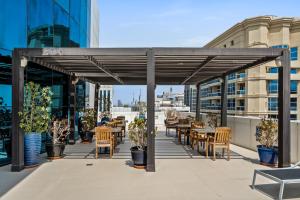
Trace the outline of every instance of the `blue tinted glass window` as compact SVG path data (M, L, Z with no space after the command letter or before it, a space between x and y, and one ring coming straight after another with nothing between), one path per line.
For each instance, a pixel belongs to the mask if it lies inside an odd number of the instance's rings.
M298 47L292 47L290 51L291 57L290 55L291 59L292 60L298 60Z
M236 74L234 73L228 75L228 80L232 80L236 78Z
M290 108L292 111L296 111L297 109L297 98L291 98L290 101Z
M68 12L69 12L69 0L56 0L56 1L62 8Z
M288 48L288 45L274 45L276 46L272 46L272 48Z
M228 84L228 95L232 95L235 94L235 83L232 83Z
M42 0L44 1L36 0L29 0L28 17L28 23L29 31L31 31L44 27L52 26L53 22L53 0Z
M49 47L53 46L53 1L51 0L39 1L41 0L30 0L29 2L28 15L28 47Z
M230 99L232 98L228 99L228 110L235 110L235 99L234 98Z
M268 69L268 73L278 73L278 67L271 67Z
M291 74L297 74L297 69L291 69Z
M88 44L89 38L89 30L90 24L89 26L90 20L90 0L85 0L81 1L80 19L80 46L83 47L89 47L89 42Z
M68 13L65 12L59 5L55 4L54 5L54 23L55 27L57 25L61 25L67 27L69 27L69 18Z
M70 19L70 42L69 46L74 47L79 47L80 41L80 31L79 24L77 22L72 19Z
M268 110L271 111L277 111L278 109L278 98L274 97L270 97L272 98L268 98Z
M276 80L269 80L268 83L268 87L267 85L268 89L268 92L271 93L277 93L278 91L278 81Z
M80 5L81 1L79 0L71 0L70 3L70 15L72 19L73 17L73 20L79 23L80 23L80 19L81 3Z
M8 0L6 1L1 1L0 22L0 48L2 48L7 51L1 51L2 56L3 55L9 55L11 54L11 50L16 47L25 47L27 46L26 41L26 36L27 38L26 31L27 27L26 20L26 0Z
M237 74L237 78L244 78L245 77L245 73L244 72L242 73Z
M296 80L292 80L290 85L291 91L292 94L296 94L297 92L297 81Z
M69 46L69 37L70 33L69 26L69 18L68 14L58 5L56 3L54 6L54 35L53 46L56 47L65 47Z

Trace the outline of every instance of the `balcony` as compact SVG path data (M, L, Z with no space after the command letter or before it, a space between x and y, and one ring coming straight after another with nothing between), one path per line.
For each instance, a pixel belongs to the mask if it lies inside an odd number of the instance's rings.
M238 73L240 74L236 74L236 78L238 79L243 78L245 78L245 73Z
M236 93L238 95L245 95L245 89L241 90L237 90Z
M234 111L235 109L235 107L227 107L228 110L230 110Z
M219 105L210 105L205 107L207 108L205 109L212 110L220 110L221 108L221 106Z
M219 91L215 91L217 92L212 92L207 94L207 96L210 96L208 97L213 96L221 96L221 92Z
M237 106L236 109L238 111L244 111L245 110L245 106Z

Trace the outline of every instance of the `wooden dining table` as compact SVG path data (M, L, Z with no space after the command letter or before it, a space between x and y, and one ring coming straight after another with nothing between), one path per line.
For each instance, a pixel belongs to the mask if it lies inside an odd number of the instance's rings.
M187 132L189 132L191 128L191 124L177 124L176 127L176 132L178 136L178 143L181 144L181 133L182 131ZM190 137L189 139L189 134L187 134L187 145L189 145Z
M207 141L210 137L214 137L215 131L213 128L209 127L204 127L206 128L193 128L190 130L196 132L196 134L200 134L203 139ZM210 153L210 150L209 151Z

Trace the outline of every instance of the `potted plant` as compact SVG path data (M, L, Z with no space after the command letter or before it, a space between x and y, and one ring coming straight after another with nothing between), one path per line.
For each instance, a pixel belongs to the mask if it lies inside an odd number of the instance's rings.
M139 168L143 168L146 166L147 160L147 137L146 120L141 118L135 118L128 126L128 135L129 139L132 143L132 147L130 148L131 152L132 159L134 166L135 167Z
M65 150L66 139L70 132L70 130L67 119L63 119L59 120L60 119L54 119L52 125L51 129L51 133L50 142L49 140L46 144L46 149L47 155L49 159L57 159L62 157L63 156L64 148Z
M39 84L32 83L34 82L30 82L25 85L25 91L24 100L23 111L18 113L20 121L19 127L23 129L25 133L24 142L24 165L28 167L34 166L40 164L41 139L41 133L48 131L48 127L50 119L50 115L47 109L51 103L51 96L52 94L49 87L42 88Z
M93 133L91 131L96 125L96 113L94 109L86 109L82 117L81 118L82 128L81 139L83 143L91 143L93 138Z
M263 164L268 165L274 165L277 163L278 157L278 147L274 145L276 145L278 138L278 126L276 121L272 119L269 119L263 118L260 122L256 129L256 140L261 144L257 146L260 162Z

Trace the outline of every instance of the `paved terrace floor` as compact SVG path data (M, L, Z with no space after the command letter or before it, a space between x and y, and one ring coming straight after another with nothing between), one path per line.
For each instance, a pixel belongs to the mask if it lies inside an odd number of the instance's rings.
M250 186L252 180L253 170L259 168L267 168L257 164L257 153L232 145L231 157L230 161L220 158L215 161L208 159L187 147L188 146L178 145L174 136L165 137L164 133L160 133L156 139L156 173L148 173L143 170L138 170L131 167L130 154L130 142L126 139L118 146L112 160L108 159L107 155L102 154L98 160L94 159L94 144L77 144L66 148L66 155L64 159L44 163L34 170L28 169L20 173L14 173L8 172L8 167L0 168L0 186L4 186L8 189L5 182L20 182L2 196L2 200L47 200L53 199L76 200L102 199L109 200L120 200L118 199L131 200L139 199L148 200L167 200L220 199L256 200L276 198L279 186L261 177L257 177L257 183L264 184L259 186L260 191L253 191ZM288 199L300 197L299 185L288 185L285 190L284 197ZM271 195L270 197L264 194Z

